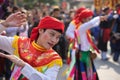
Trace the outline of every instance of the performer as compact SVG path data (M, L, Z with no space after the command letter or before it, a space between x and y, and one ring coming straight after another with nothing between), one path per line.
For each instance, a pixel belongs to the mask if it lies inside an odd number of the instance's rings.
M56 52L51 48L58 42L60 37L64 31L64 24L60 21L52 17L48 16L46 16L40 21L39 25L32 30L31 37L29 38L15 36L13 37L0 36L0 49L1 49L11 54L9 55L7 55L0 53L0 56L3 57L10 59L15 64L13 67L13 71L10 80L54 80L52 79L56 80L58 72L60 68L61 66L62 68L62 60L60 56L59 56L57 52ZM7 26L2 23L0 25L0 31L3 31L6 27ZM3 23L8 23L8 19L10 19L9 16L5 22ZM14 24L18 24L17 21L18 21L16 18L16 22ZM9 23L12 23L12 21L9 21ZM14 19L13 16L12 18Z
M74 29L70 29L68 30L69 32L66 32L66 34L69 34L70 31L71 33L74 33L74 31L78 29L80 24L79 23L80 21L79 21L79 15L82 11L86 9L85 7L81 7L80 8L76 10L75 15L74 15L74 19L71 21L68 27L72 25L75 25L75 26L73 26ZM71 49L72 47L71 45L73 45L74 44L73 39L74 39L74 34L71 34L71 37L68 36L65 37L67 38L68 42L69 49ZM67 62L68 64L72 63L72 58L70 59L70 54L72 54L70 53L70 50L68 51L68 54L67 54ZM74 54L73 56L75 56ZM72 37L72 38L71 38ZM72 55L71 56L72 56Z
M71 21L68 27L69 28L69 26L72 26L71 29L68 29L67 28L66 35L66 37L68 41L68 47L67 60L68 67L69 69L67 73L67 77L70 78L68 76L70 75L70 71L71 73L73 68L74 70L74 66L76 59L76 58L75 54L76 56L75 51L74 46L75 48L74 43L74 38L75 40L74 31L78 29L79 29L80 22L79 24L80 20L79 22L79 15L82 11L86 9L85 7L80 7L80 8L76 10L73 20ZM71 34L71 37L67 36L68 33L69 35L69 32L74 34ZM74 25L75 26L73 26L73 25ZM74 29L72 29L72 28L73 28Z
M113 23L114 19L110 18L109 20L109 17L107 21L102 21L99 26L100 26L100 29L98 37L98 44L97 45L98 47L101 51L101 59L105 61L109 59L107 56L107 52L108 50L107 46L108 42L110 39L111 27ZM111 15L110 10L110 8L108 7L104 7L102 10L103 14L102 12L102 15Z
M80 24L78 23L80 23L79 19L79 15L82 11L86 9L85 7L82 7L78 9L75 13L74 18L70 23L68 27L72 25L77 25L73 27L76 28L74 29L70 29L70 32L74 33L75 30L76 29L78 29ZM74 38L74 34L70 35L72 36L72 38L68 36L66 36L68 40L69 39L70 40ZM67 32L66 33L67 35ZM68 34L69 34L69 33L68 32Z
M66 36L75 40L75 45L77 42L78 46L76 47L74 47L72 53L75 53L77 56L75 63L75 67L74 65L73 69L71 69L71 72L69 72L67 80L72 80L73 76L74 78L74 80L99 80L96 70L94 65L93 60L91 56L91 52L90 49L92 48L98 52L99 54L99 51L95 45L93 43L90 37L89 29L96 26L97 25L99 25L100 21L103 21L107 19L107 16L99 16L92 19L93 13L91 10L87 9L83 10L79 15L79 24L78 28L79 27L77 31L76 30L77 25L71 24L68 28L66 32ZM77 50L77 54L76 52Z

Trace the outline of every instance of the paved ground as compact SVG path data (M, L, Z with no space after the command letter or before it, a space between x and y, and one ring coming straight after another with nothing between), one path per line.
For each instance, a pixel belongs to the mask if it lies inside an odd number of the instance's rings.
M94 63L95 61L95 65L99 76L100 80L120 80L120 60L119 58L119 62L117 63L112 60L112 57L110 57L109 61L102 61L100 57L100 55L97 55L99 56L95 59ZM64 74L63 76L63 72L66 70L67 66L65 63L64 65L61 69L58 76L58 80L66 80L66 78Z

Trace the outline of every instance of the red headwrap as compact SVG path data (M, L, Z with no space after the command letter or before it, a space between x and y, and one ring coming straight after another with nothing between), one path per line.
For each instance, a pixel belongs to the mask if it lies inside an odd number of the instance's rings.
M86 9L85 7L82 7L80 8L76 11L74 19L76 24L78 24L80 22L79 19L79 15L82 11Z
M82 7L78 9L75 14L75 18L78 17L78 16L82 11L86 9L85 7Z
M31 41L35 40L37 38L39 29L50 29L61 30L63 34L64 30L64 24L62 22L55 18L48 16L47 16L45 17L41 20L40 21L37 27L33 28L30 38L31 38Z
M93 12L91 10L87 9L83 10L79 15L79 19L80 21L85 18L87 18L93 16Z

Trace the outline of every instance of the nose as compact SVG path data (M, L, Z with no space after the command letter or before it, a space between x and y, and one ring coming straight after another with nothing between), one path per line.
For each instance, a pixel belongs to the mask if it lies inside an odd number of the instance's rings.
M53 43L56 43L60 40L56 37L52 37L52 39L51 39Z

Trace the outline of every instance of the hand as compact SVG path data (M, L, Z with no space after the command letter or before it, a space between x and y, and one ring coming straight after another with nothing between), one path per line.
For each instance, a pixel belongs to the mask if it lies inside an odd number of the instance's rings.
M17 13L11 14L11 15L7 17L7 19L3 22L1 24L6 27L19 27L24 24L25 24L26 20L26 15L24 13L18 12Z
M118 40L120 39L120 33L114 33L114 37Z
M0 57L6 58L13 62L14 63L18 66L20 67L24 67L26 63L21 59L14 55L9 55L1 53L0 52Z
M100 16L100 21L107 21L108 16L106 15L104 16Z
M116 14L112 16L114 17L112 18L116 19L120 16L117 14Z

